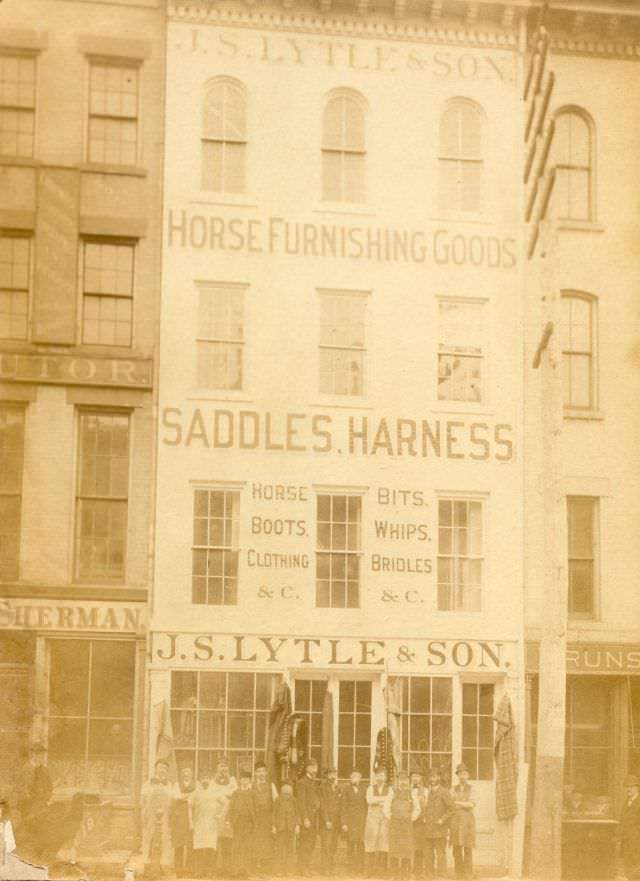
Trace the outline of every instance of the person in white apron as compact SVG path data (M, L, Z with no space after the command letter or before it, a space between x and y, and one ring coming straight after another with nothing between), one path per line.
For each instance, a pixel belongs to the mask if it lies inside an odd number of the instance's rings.
M366 798L368 806L364 838L364 847L370 875L382 875L386 872L389 844L389 821L385 813L384 807L388 800L393 797L393 791L387 780L387 771L382 765L374 769L374 781L367 789Z
M199 878L213 878L216 868L216 856L219 818L224 808L224 800L211 784L211 772L205 768L200 774L200 783L192 794L190 801L192 816L193 840L194 855Z

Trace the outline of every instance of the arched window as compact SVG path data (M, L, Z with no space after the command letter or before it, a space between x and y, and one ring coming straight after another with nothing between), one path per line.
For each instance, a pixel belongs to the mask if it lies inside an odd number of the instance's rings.
M365 176L366 142L364 105L362 99L355 93L342 92L330 96L324 108L322 123L322 198L329 201L358 203L365 201Z
M207 85L203 105L202 132L202 187L206 190L227 193L241 193L245 191L246 175L246 101L244 92L240 85L226 79L217 79Z
M596 408L596 383L595 379L596 359L596 344L595 323L596 299L590 295L572 291L562 292L561 303L560 339L562 350L563 372L563 401L565 408L587 410Z
M577 109L568 108L560 110L556 116L553 149L556 171L553 200L557 218L586 221L594 219L592 188L593 184L592 127L591 121L584 112Z
M483 114L479 106L466 99L455 99L449 103L441 118L439 136L439 205L441 211L478 212L482 207L483 165Z

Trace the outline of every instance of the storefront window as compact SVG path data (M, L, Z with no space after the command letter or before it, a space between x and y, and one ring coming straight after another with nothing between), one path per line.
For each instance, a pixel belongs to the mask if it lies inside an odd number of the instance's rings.
M450 779L452 752L452 678L442 678L413 676L411 677L399 677L402 691L401 740L402 764L407 769L418 768L424 775L430 767L440 768L446 779Z
M222 755L228 756L233 774L237 774L242 767L252 770L255 760L265 758L269 712L281 676L272 674L174 671L171 677L171 715L177 764L190 764L198 775L203 768L214 769Z
M565 777L567 801L565 808L571 812L598 815L608 815L611 810L611 799L613 794L614 764L612 726L613 722L614 684L607 678L583 677L567 680L565 768Z
M468 766L472 780L492 780L494 775L493 747L494 743L494 685L485 683L462 683L462 761Z
M342 779L347 779L353 769L357 768L365 779L369 778L371 769L371 731L372 685L371 681L340 680L339 687L338 752L338 776Z
M105 640L60 639L49 642L49 696L48 729L49 764L56 791L72 793L80 790L110 795L129 794L131 786L135 674L135 643Z
M321 764L322 744L322 726L324 699L327 691L327 680L313 680L295 679L295 693L294 702L296 714L304 717L307 725L309 753Z

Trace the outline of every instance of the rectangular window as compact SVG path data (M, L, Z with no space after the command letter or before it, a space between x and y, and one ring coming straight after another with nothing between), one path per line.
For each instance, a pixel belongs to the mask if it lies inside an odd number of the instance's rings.
M589 618L594 616L595 608L596 556L597 512L597 499L588 497L568 497L567 502L568 530L568 611L571 616Z
M452 679L443 677L403 676L390 678L389 687L398 695L398 702L401 708L400 727L400 738L403 767L408 768L420 768L426 779L426 772L431 767L439 768L448 782L451 777L452 741Z
M321 767L323 714L324 701L327 690L327 681L323 679L295 679L294 703L296 715L303 717L307 726L307 742L310 753L318 762L319 767Z
M438 610L455 611L479 611L481 606L481 591L483 562L482 549L482 502L478 500L460 499L440 499L438 503Z
M30 158L34 155L35 99L35 57L19 54L0 53L0 155Z
M316 602L317 607L348 608L357 608L359 604L361 529L361 500L360 496L319 494L317 500Z
M0 578L16 579L19 574L22 480L24 461L24 408L17 406L0 406Z
M0 232L0 338L15 340L26 340L28 335L28 317L29 305L31 237L11 232Z
M483 304L449 300L439 302L438 392L438 400L478 402L483 401L483 342L484 338L483 321L484 312Z
M219 760L225 755L229 758L232 772L236 777L239 771L245 769L252 772L255 762L265 758L270 708L273 702L281 676L272 674L245 672L205 672L173 671L171 675L171 717L177 765L190 764L198 775L204 769L214 770Z
M607 817L611 809L611 798L613 794L614 768L619 759L614 753L613 727L614 723L615 685L612 678L592 676L588 677L567 677L567 685L564 776L566 784L582 794L587 804L587 809Z
M85 240L83 244L83 315L82 334L83 344L130 346L132 341L133 284L134 278L134 243L103 240Z
M244 309L244 298L245 288L240 286L210 285L200 285L198 289L197 383L199 388L239 390L243 387Z
M49 641L48 765L56 784L56 793L73 793L81 790L115 796L131 794L135 676L135 646L134 641L61 639Z
M88 161L96 163L131 166L136 166L137 155L139 83L139 70L137 66L103 61L95 61L90 63L88 142Z
M198 604L237 605L238 589L238 569L239 555L238 540L240 493L234 490L220 489L197 489L194 493L194 510L192 564L192 602Z
M480 780L492 780L494 775L493 749L494 739L493 715L494 711L494 684L474 683L462 683L462 761L468 766L471 779Z
M348 779L352 769L357 768L365 779L369 779L371 768L371 732L372 686L371 681L341 680L339 684L338 717L338 776L342 779Z
M88 412L81 412L79 423L79 460L76 505L76 580L121 583L125 576L129 467L129 416L124 414Z
M595 406L595 368L594 323L595 301L587 297L568 294L563 294L560 301L561 320L560 333L562 352L563 382L563 403L566 408L586 410L591 409Z
M350 395L361 396L364 392L364 372L366 352L365 345L365 317L366 297L361 294L331 293L322 293L320 299L319 389L321 393L336 395Z

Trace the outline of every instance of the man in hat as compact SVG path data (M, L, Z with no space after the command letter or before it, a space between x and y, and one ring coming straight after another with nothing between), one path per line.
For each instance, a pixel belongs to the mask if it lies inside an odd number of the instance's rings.
M48 806L53 793L53 787L50 774L45 764L46 749L40 742L36 742L31 745L29 752L29 760L26 766L24 793L18 804L21 821L20 837L25 837L28 848L37 846L40 819Z
M153 776L142 785L140 801L142 832L142 854L145 865L152 868L144 870L152 877L156 874L164 875L169 872L172 861L170 826L171 789L168 779L168 761L159 758L155 763Z
M253 848L253 866L257 873L267 874L271 871L273 860L273 844L272 823L273 807L278 794L274 785L268 780L267 767L264 761L255 762L253 789L255 818L254 823Z
M640 878L640 782L637 776L629 776L626 781L626 798L622 808L618 830L618 838L626 876L628 880Z
M298 811L300 830L298 852L298 865L299 873L303 876L310 874L310 866L318 830L320 809L320 802L319 785L317 779L317 761L313 758L308 758L305 764L305 775L298 782L296 790L296 799Z
M355 768L351 771L349 783L344 786L341 795L341 830L346 837L347 847L348 870L351 875L361 875L364 870L363 862L364 838L367 811L366 788L362 782L361 772Z
M322 865L323 874L331 876L334 872L334 863L340 829L341 799L341 793L337 783L337 769L333 767L325 768L324 779L320 785L320 830Z
M446 844L449 822L455 811L453 800L448 790L441 785L441 775L438 769L432 768L427 773L428 789L424 811L425 824L424 829L424 849L425 870L427 877L446 877Z
M458 783L453 789L452 794L455 810L450 822L450 843L453 850L455 873L456 878L466 881L473 879L473 858L472 853L475 846L475 826L474 809L475 805L472 795L472 789L469 783L470 775L468 768L464 763L460 763L456 768Z
M249 858L255 823L255 805L254 794L251 787L251 775L249 771L244 769L240 771L239 788L232 793L227 816L232 829L232 858L234 874L240 877L246 877L251 862Z
M374 779L367 789L366 798L368 807L364 835L364 847L370 875L384 876L387 867L389 844L389 820L384 811L386 802L393 797L393 790L387 780L387 772L384 765L378 765L374 770Z

